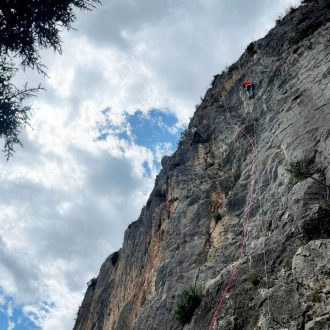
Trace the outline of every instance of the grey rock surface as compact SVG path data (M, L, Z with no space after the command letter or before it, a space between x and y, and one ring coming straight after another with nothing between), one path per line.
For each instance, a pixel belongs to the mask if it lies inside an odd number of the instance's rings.
M166 330L183 329L174 316L176 298L182 289L196 282L204 286L204 296L191 321L184 329L197 330L208 329L228 281L232 276L232 282L220 308L213 329L330 329L330 207L329 192L325 185L330 183L330 1L315 0L292 11L265 37L253 43L253 51L247 51L225 72L215 77L201 104L197 108L184 139L175 154L163 158L161 171L156 179L154 188L138 220L132 223L126 231L122 249L108 258L102 266L97 280L90 284L78 313L75 330L103 329ZM286 169L287 163L294 159L303 159L314 176L295 184ZM240 85L243 79L252 79L255 84L255 99L249 100ZM196 127L202 139L194 141L192 129ZM249 213L249 201L253 204Z

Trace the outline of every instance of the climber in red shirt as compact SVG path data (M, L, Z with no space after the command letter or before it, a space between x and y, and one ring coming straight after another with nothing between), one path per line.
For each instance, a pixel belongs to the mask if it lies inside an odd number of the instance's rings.
M240 85L246 90L248 97L249 95L249 99L252 99L254 97L253 92L253 85L252 81L248 80L246 80Z

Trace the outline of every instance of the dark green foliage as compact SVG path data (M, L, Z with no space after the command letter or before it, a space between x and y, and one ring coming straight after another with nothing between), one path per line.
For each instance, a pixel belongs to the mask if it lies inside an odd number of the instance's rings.
M287 164L286 169L288 173L290 173L294 181L294 183L297 183L311 177L312 174L308 168L306 162L302 160L290 160Z
M239 65L237 63L233 63L235 64L230 65L227 70L227 73L231 73L236 70L239 70Z
M316 0L303 0L302 3L302 4L306 4L314 2Z
M40 57L39 50L43 48L52 48L61 54L61 43L60 32L66 29L72 29L72 24L76 18L74 10L77 8L81 10L91 10L100 0L0 0L0 138L4 140L4 150L7 160L13 155L14 149L14 145L23 145L18 137L20 129L29 123L31 107L23 104L25 100L35 95L42 87L28 88L26 83L22 89L17 88L11 81L18 69L14 64L12 59L15 58L15 63L19 58L23 69L29 67L36 70L40 73L46 74L45 67L40 61Z
M321 297L320 290L315 289L312 294L312 302L316 303L320 303L321 301Z
M292 14L299 8L291 6L288 11L289 14Z
M0 61L0 138L4 139L4 152L7 159L14 154L14 145L17 144L22 145L18 137L19 132L21 127L23 127L28 124L31 108L22 104L24 100L33 96L37 91L41 89L39 85L37 88L28 88L26 84L22 89L19 89L10 82L17 70L12 62L10 62L1 56Z
M186 137L188 133L188 128L186 128L183 132L182 130L178 143L178 145L176 146L180 147L183 143L183 142Z
M216 224L218 223L218 222L222 220L222 216L220 212L214 212L211 214L212 220L213 218Z
M253 42L252 42L247 46L246 51L248 55L248 56L253 57L257 52L255 48L255 46Z
M285 12L278 16L278 17L275 21L277 25L282 22L282 21L288 14L291 15L295 12L298 8L291 6L285 11Z
M116 265L119 258L119 252L117 251L113 253L111 259L112 265L114 266Z
M87 283L88 287L95 287L97 282L97 278L94 277Z
M219 76L220 75L215 75L214 74L213 79L211 83L211 86L214 87L215 85L215 83L217 79Z
M260 280L261 280L259 275L257 274L253 274L251 275L247 278L247 282L251 284L256 287L260 284Z
M195 311L200 304L203 298L203 288L200 286L190 286L182 291L178 296L176 304L175 313L177 319L180 323L182 325L189 323Z
M295 54L299 51L300 47L298 46L294 47L292 50L292 54Z
M296 45L301 42L304 38L298 31L293 38L291 40L292 44Z
M2 0L0 3L0 50L2 54L7 54L11 52L21 57L23 66L35 67L39 70L43 71L43 67L39 60L39 48L52 48L56 51L61 52L61 39L59 33L64 29L72 29L72 24L76 18L74 11L75 7L82 10L91 10L100 0L25 0Z
M278 17L275 21L277 26L280 22L281 22L283 18L283 14L279 16Z

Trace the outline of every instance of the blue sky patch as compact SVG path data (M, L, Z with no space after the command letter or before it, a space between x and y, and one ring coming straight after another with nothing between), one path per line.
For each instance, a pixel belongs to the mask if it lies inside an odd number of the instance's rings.
M37 326L23 313L22 308L23 306L19 305L15 305L14 299L5 295L3 290L0 288L0 294L4 299L5 303L0 305L0 329L3 330L11 329L16 330L38 330L41 329ZM9 328L10 323L15 323L10 327Z
M145 113L139 110L138 110L133 114L126 114L124 123L121 125L114 125L109 119L108 115L112 110L109 108L102 110L104 117L104 122L96 124L99 132L98 140L104 140L109 134L114 135L120 139L134 142L139 145L152 149L158 144L167 143L174 145L176 144L180 135L180 131L178 128L178 119L173 113L162 111L158 109L153 109Z
M164 112L156 109L152 109L146 115L141 111L137 111L132 115L126 114L127 121L132 131L133 138L135 142L139 145L152 149L158 144L165 143L169 143L175 145L177 141L179 136L179 132L176 128L178 121L177 117L173 114L168 112Z
M100 141L105 139L110 135L116 136L119 139L145 147L152 151L154 155L159 147L166 145L170 146L169 150L173 153L176 148L182 129L180 127L178 119L175 114L168 111L164 111L157 109L152 109L147 112L143 112L138 110L132 114L126 114L124 122L120 125L114 125L109 119L111 108L102 110L104 117L104 122L96 124L100 135L96 139ZM151 176L151 170L147 160L143 165L145 172L145 176ZM156 168L160 168L159 160L155 158L154 165Z

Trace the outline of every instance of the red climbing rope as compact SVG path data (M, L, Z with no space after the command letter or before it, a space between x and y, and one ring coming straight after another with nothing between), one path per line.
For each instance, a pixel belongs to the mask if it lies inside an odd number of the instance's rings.
M225 300L226 296L232 285L232 284L236 277L239 265L244 256L248 237L248 227L250 219L251 211L254 198L255 183L256 179L256 147L253 141L247 133L241 128L234 124L231 117L226 104L224 98L222 98L228 119L231 125L238 131L247 137L249 144L253 148L252 164L249 183L248 203L247 208L246 215L243 228L243 232L240 243L240 252L238 258L233 267L231 271L230 276L222 293L219 300L214 313L210 324L207 330L213 330L216 321L221 311L222 306Z

